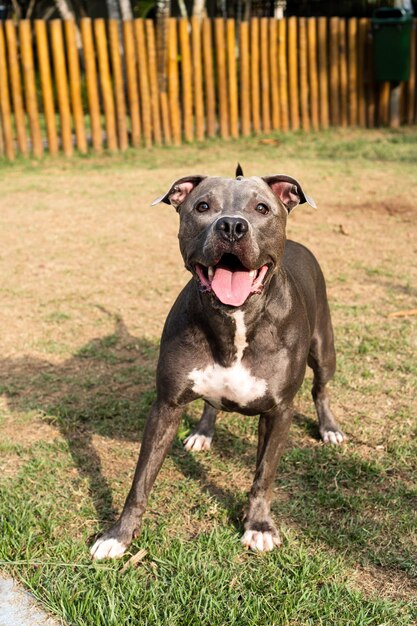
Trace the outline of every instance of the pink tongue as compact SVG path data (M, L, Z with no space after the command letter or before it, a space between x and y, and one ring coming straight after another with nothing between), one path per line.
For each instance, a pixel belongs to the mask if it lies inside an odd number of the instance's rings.
M225 268L218 267L215 271L213 279L211 283L211 287L219 300L225 304L233 306L241 306L245 301L251 292L252 284L252 279L249 271L242 270L233 272Z

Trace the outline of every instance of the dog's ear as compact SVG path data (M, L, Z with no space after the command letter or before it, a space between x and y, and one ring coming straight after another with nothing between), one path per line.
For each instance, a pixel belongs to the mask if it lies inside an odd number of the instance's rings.
M152 206L153 206L161 202L174 206L176 210L181 205L192 190L206 178L205 176L194 175L196 176L190 176L179 179L172 184L168 192L165 193L152 202Z
M241 166L239 162L237 164L235 175L236 178L244 176L242 167Z
M289 212L300 204L307 203L314 208L317 208L315 201L304 192L299 182L295 179L286 175L275 175L262 178L268 184L272 191L283 203Z

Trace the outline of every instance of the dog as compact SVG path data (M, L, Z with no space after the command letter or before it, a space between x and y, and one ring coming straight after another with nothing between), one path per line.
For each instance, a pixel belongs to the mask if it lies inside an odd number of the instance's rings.
M202 418L184 443L186 450L197 451L210 449L218 410L233 411L249 416L259 415L259 424L256 468L244 522L243 547L259 551L270 551L281 544L279 533L271 517L270 506L274 476L285 445L293 414L293 400L303 381L307 364L314 370L312 394L318 418L320 435L324 443L340 444L345 438L331 411L326 386L334 374L336 362L333 331L323 275L314 255L301 244L286 239L286 224L289 213L299 204L316 205L294 178L281 174L263 177L244 177L239 165L236 179L195 175L179 179L156 202L171 204L180 215L179 242L185 266L193 276L179 295L167 318L162 336L156 380L157 396L146 423L139 457L131 488L120 517L114 526L94 543L91 552L94 559L120 557L138 534L150 491L176 433L184 406L201 397L205 402Z

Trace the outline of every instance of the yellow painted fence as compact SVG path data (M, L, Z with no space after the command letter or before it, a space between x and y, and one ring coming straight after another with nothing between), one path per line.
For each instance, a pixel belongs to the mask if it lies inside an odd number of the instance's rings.
M396 88L396 106L390 109L392 84L376 83L373 78L370 20L363 18L291 18L280 20L264 18L238 24L233 19L169 19L166 52L163 62L166 68L165 81L160 78L154 21L141 19L125 22L83 19L79 22L54 20L47 22L41 20L0 23L0 151L10 160L18 154L41 157L43 153L72 155L75 149L80 153L125 150L130 146L174 145L217 136L225 139L278 130L317 130L333 126L370 127L416 123L416 21L413 30L410 80Z

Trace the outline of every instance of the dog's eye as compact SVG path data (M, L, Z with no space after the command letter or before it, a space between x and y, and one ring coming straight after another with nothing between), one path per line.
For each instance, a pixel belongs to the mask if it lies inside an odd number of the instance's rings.
M201 213L205 212L209 210L209 206L208 203L204 202L199 202L196 206L196 210Z
M259 203L256 207L256 211L264 215L268 214L269 213L269 209L265 204L261 203Z

